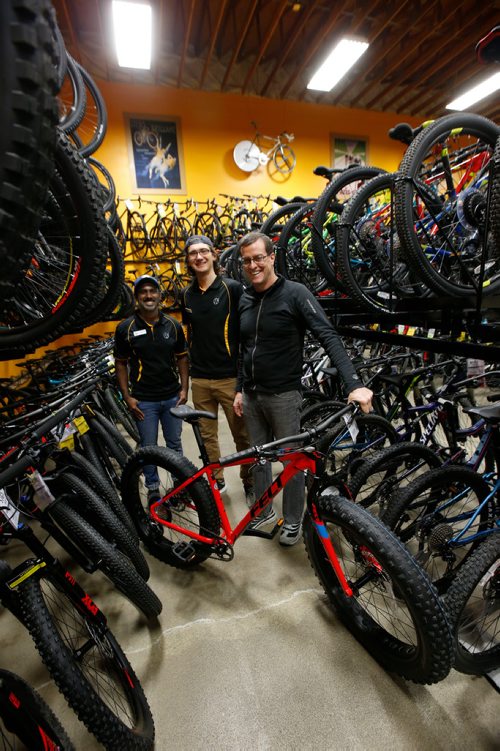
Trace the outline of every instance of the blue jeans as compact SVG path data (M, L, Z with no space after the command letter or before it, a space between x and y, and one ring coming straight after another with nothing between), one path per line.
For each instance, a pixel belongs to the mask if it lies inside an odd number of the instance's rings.
M182 420L173 416L170 412L170 408L175 406L178 400L177 395L169 399L161 401L139 401L138 406L144 414L144 420L135 420L140 436L140 446L157 446L159 425L161 424L166 446L175 451L182 453L181 433L182 429ZM158 488L160 483L156 465L145 465L143 470L147 488Z
M250 439L252 445L261 445L276 439L300 433L300 418L301 396L298 391L290 391L279 394L268 394L252 392L243 392L243 413ZM305 479L303 472L299 472L295 477L290 480L283 490L283 515L285 523L292 524L300 522L303 516ZM258 499L272 482L272 465L267 461L264 465L259 464L253 469L255 495Z

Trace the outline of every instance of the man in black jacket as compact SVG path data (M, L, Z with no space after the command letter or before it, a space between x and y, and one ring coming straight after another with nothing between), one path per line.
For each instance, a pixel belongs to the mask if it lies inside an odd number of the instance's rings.
M307 329L320 341L343 380L349 392L348 402L357 401L365 412L370 411L372 392L363 386L345 350L341 340L316 300L306 287L277 275L274 269L274 250L271 240L262 233L252 232L241 239L239 244L244 270L252 286L243 293L239 304L242 359L242 380L233 405L237 415L244 416L252 444L260 445L273 440L300 432L301 383L304 334ZM280 536L280 545L294 545L300 537L304 503L304 475L300 472L286 486L283 493L283 510L284 522ZM254 468L255 493L258 498L271 483L271 466L267 463ZM277 520L274 508L270 507L252 522L253 529Z
M182 291L181 300L183 320L187 327L190 358L192 398L195 408L217 414L220 404L225 414L238 452L249 447L245 421L233 411L233 404L235 393L239 346L239 325L238 304L244 288L239 282L219 276L217 255L212 242L208 237L198 235L188 238L185 244L187 266L194 278L191 284ZM210 460L215 461L221 456L218 436L218 421L201 420L200 427ZM240 471L247 502L253 502L253 482L248 465L241 467ZM222 469L215 474L219 489L222 493L226 488Z

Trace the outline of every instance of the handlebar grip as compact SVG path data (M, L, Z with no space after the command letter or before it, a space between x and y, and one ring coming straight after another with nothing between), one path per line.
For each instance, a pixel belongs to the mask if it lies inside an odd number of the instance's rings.
M96 384L98 379L94 379L90 385L86 387L83 391L71 400L62 408L49 418L37 426L35 430L31 432L32 438L40 440L43 436L67 417L67 416L73 409L81 404L93 390Z
M248 449L228 455L219 459L221 466L224 466L232 463L233 462L238 461L249 458L253 458L257 457L258 452L257 447L250 447Z

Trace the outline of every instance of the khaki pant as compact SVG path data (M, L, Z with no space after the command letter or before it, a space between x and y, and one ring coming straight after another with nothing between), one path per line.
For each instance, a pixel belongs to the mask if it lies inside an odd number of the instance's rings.
M193 402L195 409L210 411L217 415L220 404L225 414L237 451L244 450L250 446L248 436L243 418L236 416L233 409L236 382L236 378L218 379L211 379L193 378L191 384ZM217 461L221 455L218 437L218 420L200 420L201 433L211 462ZM240 466L240 476L245 486L253 484L249 465ZM218 470L215 475L218 481L223 479L223 470Z

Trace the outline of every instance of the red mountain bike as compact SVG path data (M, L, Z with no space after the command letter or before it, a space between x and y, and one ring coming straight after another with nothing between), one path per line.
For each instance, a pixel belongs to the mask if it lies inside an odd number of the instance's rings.
M186 458L166 448L145 446L134 453L123 470L122 489L124 501L148 550L162 561L179 568L193 567L210 557L228 561L234 557L234 546L241 534L272 538L279 528L280 521L270 533L248 529L249 523L266 508L294 475L305 471L310 477L304 526L304 540L310 561L330 601L340 618L356 637L385 668L415 682L430 683L442 680L450 670L452 657L450 630L439 598L426 575L400 542L380 521L342 495L329 476L327 488L322 478L324 457L313 447L329 428L339 430L338 421L358 408L348 405L318 425L299 434L247 449L210 463L200 434L199 423L200 418L215 419L215 415L185 406L173 408L171 413L192 424L204 466L199 470ZM284 468L263 494L233 527L230 521L214 477L216 469L266 461L281 462ZM144 465L156 465L161 479L161 498L149 507L142 477Z

